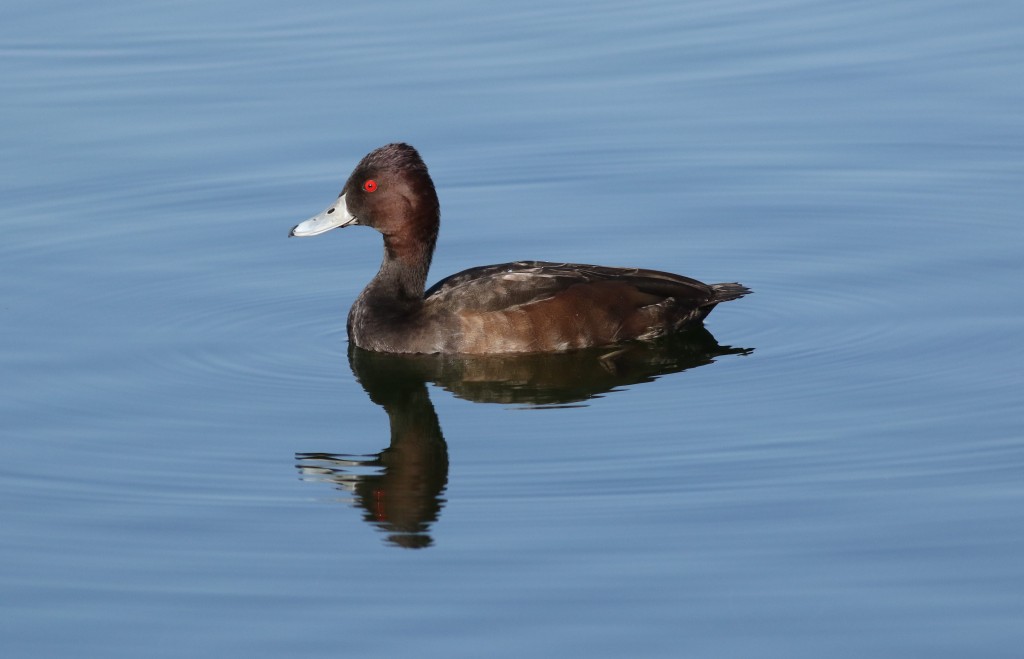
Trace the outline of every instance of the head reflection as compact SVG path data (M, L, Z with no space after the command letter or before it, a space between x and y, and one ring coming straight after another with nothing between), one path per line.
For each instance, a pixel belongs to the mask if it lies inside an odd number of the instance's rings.
M349 365L371 400L386 411L390 424L390 445L376 455L354 455L339 453L296 453L297 466L304 480L330 482L338 489L352 494L352 503L364 510L364 519L386 533L389 545L420 549L432 545L431 526L438 518L445 501L443 497L448 478L448 452L440 424L426 388L431 382L469 401L531 406L572 406L622 387L651 381L657 377L708 364L723 354L747 354L752 350L719 345L708 331L701 327L656 343L641 343L561 354L472 356L435 355L401 355L371 352L349 345Z

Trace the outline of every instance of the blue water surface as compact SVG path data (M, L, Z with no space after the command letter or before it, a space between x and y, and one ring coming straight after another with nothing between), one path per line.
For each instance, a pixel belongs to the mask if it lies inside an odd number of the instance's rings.
M1024 643L1024 296L1024 6L1017 2L783 0L774 2L423 3L14 1L0 22L0 223L0 420L0 654L6 657L407 657L1019 657ZM430 281L473 265L532 259L649 267L749 285L756 294L717 308L707 321L713 343L588 370L595 362L406 365L348 354L344 314L380 262L380 236L357 227L309 240L287 240L288 229L333 201L353 165L371 148L400 139L419 148L439 189L444 220Z

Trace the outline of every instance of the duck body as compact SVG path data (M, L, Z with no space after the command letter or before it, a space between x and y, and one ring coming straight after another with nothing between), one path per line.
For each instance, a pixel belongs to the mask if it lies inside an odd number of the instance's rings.
M523 261L472 268L443 279L425 291L425 283L438 233L440 214L435 188L417 151L407 144L389 144L370 153L359 163L332 207L291 229L291 236L310 236L353 224L372 226L383 234L385 249L381 269L356 300L349 313L347 327L350 341L362 349L381 352L482 354L556 352L634 341L656 339L700 323L718 303L741 297L750 291L737 283L709 285L687 277L653 270L533 261Z

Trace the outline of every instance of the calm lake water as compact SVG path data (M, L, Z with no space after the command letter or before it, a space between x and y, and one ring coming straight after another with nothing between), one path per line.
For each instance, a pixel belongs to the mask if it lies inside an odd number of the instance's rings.
M14 0L0 22L0 91L3 101L0 276L0 653L5 657L1020 657L1024 645L1024 120L1024 4L919 0L857 3L817 0L492 5L465 3L50 2ZM327 206L362 154L397 139L419 147L440 191L444 223L430 281L470 266L527 258L642 266L750 286L756 294L716 309L702 333L606 359L592 353L518 361L398 360L349 350L343 328L348 307L380 263L380 237L359 227L307 241L285 239L290 226Z

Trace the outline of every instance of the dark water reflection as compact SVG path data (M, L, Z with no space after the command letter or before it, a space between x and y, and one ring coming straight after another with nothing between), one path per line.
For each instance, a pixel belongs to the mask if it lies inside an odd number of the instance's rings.
M364 519L387 534L387 543L412 549L432 546L431 525L439 519L449 475L448 449L439 420L426 388L431 382L468 401L545 407L576 405L620 388L652 381L657 377L710 364L720 355L748 355L752 349L721 346L703 326L656 343L641 343L560 354L469 356L437 355L397 355L369 352L351 345L348 354L350 367L372 401L385 409L390 421L390 445L379 453L368 455L337 453L303 452L296 454L297 467L304 480L327 482L353 495L352 503L364 510Z

